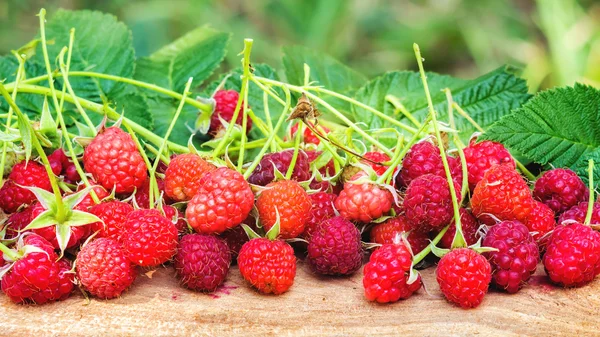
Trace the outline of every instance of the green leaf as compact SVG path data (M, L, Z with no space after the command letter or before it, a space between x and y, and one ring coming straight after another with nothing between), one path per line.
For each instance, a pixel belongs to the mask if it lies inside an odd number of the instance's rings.
M526 82L522 79L514 75L514 69L507 67L503 67L473 80L458 79L449 76L432 73L427 73L428 83L435 109L438 114L438 120L447 121L447 99L442 89L447 88L451 90L454 100L481 126L485 128L529 99ZM416 72L403 71L401 72L389 72L374 79L356 92L356 99L390 116L394 116L405 124L411 125L410 121L400 114L395 115L394 107L385 98L388 94L397 97L400 101L415 118L422 122L428 114L427 103L420 75ZM366 123L367 128L376 129L391 126L387 122L364 109L355 107L353 111L354 121ZM455 112L455 120L462 139L468 139L475 130L471 124ZM393 145L393 140L390 140L389 145Z
M226 54L226 48L230 38L230 34L220 32L206 26L202 26L188 33L174 42L165 46L148 57L138 58L135 74L135 79L155 84L180 93L184 90L188 77L193 77L192 87L196 87L209 77L222 61Z
M337 60L316 50L298 46L289 46L283 48L283 63L287 79L289 83L299 85L304 85L304 63L310 67L310 81L327 89L348 96L353 96L354 92L368 81L365 76L344 65ZM349 103L320 93L320 97L324 99L334 107L343 112L349 113L351 108Z
M164 135L166 132L176 112L179 101L171 98L159 97L157 96L153 97L149 96L148 99L149 109L149 113L152 117L154 121L154 132L159 135ZM185 104L182 110L180 116L173 129L168 139L182 145L186 145L192 133L197 115L198 111L195 107Z
M555 167L568 167L572 168L583 167L587 170L587 159L597 156L600 145L600 91L592 87L576 83L575 87L563 87L541 92L522 107L511 114L506 116L497 122L484 134L482 138L501 142L511 150L518 151L528 158L540 164L550 164ZM581 174L582 178L588 174Z
M19 93L16 98L16 102L23 112L31 117L38 116L42 111L44 96L40 95ZM16 58L10 54L6 56L0 56L0 80L5 80L5 83L15 82L17 70L19 65ZM25 62L25 77L28 78L36 76L44 71L42 65L30 60ZM8 103L0 96L0 111L4 112L8 112ZM40 83L40 85L47 85L47 81L45 81Z
M154 126L154 119L149 110L150 109L147 97L142 91L130 86L128 92L124 93L113 99L116 104L115 110L119 112L124 111L126 116L133 121L148 129L153 130Z

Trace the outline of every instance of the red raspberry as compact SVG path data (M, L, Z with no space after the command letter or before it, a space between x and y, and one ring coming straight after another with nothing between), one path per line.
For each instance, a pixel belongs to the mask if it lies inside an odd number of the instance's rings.
M483 179L485 173L492 167L500 164L509 163L512 168L517 167L514 160L506 148L500 143L489 141L476 142L474 138L467 147L464 148L464 153L467 165L469 187L473 190L479 181Z
M222 119L229 123L230 123L233 118L239 98L239 93L234 90L218 90L213 97L215 101L215 109L211 117L209 132L208 133L213 136L217 134L219 130L224 128L220 119ZM244 107L243 101L236 120L236 124L242 126L243 122L243 112ZM246 134L252 127L252 120L248 115L247 117Z
M28 253L20 257L15 261L10 269L2 276L1 285L2 291L15 303L24 303L42 304L50 301L59 300L65 298L72 289L66 289L63 263L57 262L57 256L52 249L52 247L46 240L39 236L34 234L29 234L23 238L23 245L36 247L43 250L43 252L36 251Z
M66 248L74 247L78 245L84 241L90 234L90 225L85 225L81 226L69 226L71 233ZM58 242L56 229L58 225L54 224L50 224L46 227L31 230L45 239L52 244L55 249L61 249ZM38 217L42 212L47 211L40 203L36 203L30 207L32 208L31 212L32 220Z
M185 215L178 209L172 206L168 205L163 205L163 209L166 218L170 220L176 227L179 233L185 233L188 227L186 222Z
M402 162L402 168L396 178L396 185L399 187L408 186L412 181L420 176L427 174L432 174L443 177L447 177L446 176L439 148L429 141L423 141L413 145L404 158ZM447 157L451 175L456 182L462 182L462 171L460 161L456 158L448 156Z
M476 186L471 199L472 212L479 220L487 223L489 220L485 213L490 214L501 220L518 220L524 223L534 207L534 201L532 197L528 186L526 182L515 169L512 164L501 164L490 168L484 175L484 177Z
M248 236L242 226L237 226L224 232L219 235L220 238L223 239L229 248L233 261L236 262L237 257L242 247L245 243L249 241ZM253 231L257 232L256 221L254 217L250 215L243 223L250 227Z
M16 185L24 186L37 187L51 192L51 185L48 175L44 166L34 161L27 162L23 161L14 165L8 179L4 184L0 190L0 207L7 213L13 213L17 211L19 207L33 203L36 199L35 195L28 190Z
M201 234L190 234L184 236L181 240L178 247L178 251L174 259L174 263L177 274L184 286L192 290L211 292L224 282L230 266L231 260L231 255L227 246L222 240L213 235Z
M440 228L450 223L453 216L453 208L451 195L446 177L437 176L432 174L427 174L414 179L407 188L403 204L406 217L414 226L418 230L425 232ZM454 184L455 192L459 195L460 187L456 183Z
M57 149L51 154L47 156L48 161L49 161L52 171L54 175L59 176L63 170L63 161L68 161L68 159L62 149Z
M561 214L557 222L560 225L576 222L580 223L584 223L587 214L588 202L586 201L578 204L569 209ZM600 224L600 203L595 202L593 206L592 212L591 223L594 224Z
M554 283L567 287L580 287L592 281L600 272L600 234L589 227L578 223L572 223L572 224L557 226L550 237L543 260L543 263L547 274Z
M116 127L109 127L97 135L85 149L83 157L84 166L86 171L92 174L95 180L108 190L114 189L116 193L130 193L143 184L147 177L147 170L146 165L132 137L127 133Z
M121 238L126 256L132 263L142 266L156 266L166 262L173 257L176 252L178 239L178 234L177 229L173 223L165 217L156 209L140 209L130 213L123 226L123 230Z
M589 193L588 189L576 173L569 169L554 169L546 172L536 181L533 192L533 196L547 205L556 213L561 213L583 201L587 201L589 197Z
M442 257L438 264L436 272L437 281L443 294L447 300L464 308L471 308L476 307L482 302L484 297L487 292L491 278L491 268L490 264L485 257L470 249L466 248L460 248L452 250Z
M286 292L293 284L296 271L296 259L294 251L290 245L284 241L280 240L271 241L265 238L255 238L244 244L238 256L237 260L240 272L243 278L259 291L266 294L272 293L276 295Z
M544 204L538 201L534 201L533 208L530 214L524 223L525 224L540 247L543 250L546 245L548 239L548 235L556 226L555 215L551 208Z
M308 243L307 252L307 260L312 270L319 274L326 275L351 275L361 267L362 263L363 252L361 240L361 234L354 224L339 216L324 221L314 230Z
M135 268L127 258L123 250L118 242L109 238L99 238L85 245L81 250L77 256L76 269L77 278L85 289L92 295L102 299L107 299L116 298L132 284L136 277L136 273Z
M369 262L365 265L364 270L363 285L365 293L365 297L370 301L376 301L380 303L384 303L395 302L401 299L405 299L409 297L421 287L421 281L420 276L413 283L408 284L412 262L412 256L408 248L403 244L384 244L371 255Z
M379 218L391 209L394 199L390 191L379 187L377 185L367 182L357 184L352 181L345 183L343 189L334 203L335 207L343 217L351 221L360 221L364 223L368 223L375 219ZM363 173L359 173L352 179L355 180L360 177Z
M535 272L540 259L538 246L526 226L517 221L503 221L491 227L487 233L482 246L499 249L495 252L486 252L484 254L488 259L492 267L492 275L494 284L499 288L505 290L509 293L517 293L521 287L526 284L531 276Z
M58 176L62 175L67 183L75 184L81 180L81 178L78 173L76 167L70 160L65 153L63 149L59 148L52 153L48 157L53 173Z
M72 266L70 262L64 258L57 261L59 268L59 279L58 286L55 297L58 300L64 300L68 298L72 292L74 288L75 282L75 274L71 272Z
M90 191L75 208L82 211L87 211L96 204L92 197ZM90 181L90 186L94 186L92 188L99 200L101 201L109 196L109 194L102 186L96 185L94 181ZM80 191L86 187L82 184L78 186L77 191Z
M32 220L32 211L33 207L30 206L25 208L18 212L10 215L7 220L6 233L6 239L11 239L16 237L19 235L19 231L25 228Z
M386 153L380 152L375 151L373 152L367 152L362 156L368 159L377 162L382 163L390 161L391 159ZM388 168L388 166L376 164L363 160L361 162L372 167L376 174L379 176L383 175Z
M426 233L414 230L414 228L404 215L399 215L373 227L370 233L370 238L372 242L380 244L391 244L398 243L399 235L408 234L407 240L413 253L417 254L429 245L429 237Z
M279 214L280 228L279 238L284 239L288 239L297 237L303 232L311 210L311 200L306 192L296 181L288 180L284 180L270 183L264 191L258 196L256 204L260 220L263 226L267 231L273 227L277 220L277 214Z
M305 127L303 134L304 143L308 144L312 144L319 145L321 140L318 136L311 131L308 127ZM309 122L311 126L319 131L323 135L330 133L330 129L324 126L320 125L315 126L313 123ZM294 138L298 129L298 122L292 126L291 131L291 138Z
M248 182L254 185L265 186L275 180L275 168L284 175L285 175L292 161L294 150L286 150L279 152L271 153L264 156L261 160L259 164L249 177ZM304 151L299 151L292 175L291 179L298 181L306 181L311 178L309 159Z
M221 233L240 224L248 215L253 208L254 196L249 185L244 178L239 172L225 167L221 167L204 175L199 182L200 189L188 204L186 211L186 216L190 226L197 232L208 234Z
M148 178L141 187L137 189L134 197L137 204L139 208L150 208L150 178ZM165 204L170 204L174 202L167 194L166 196L165 188L165 184L163 179L157 178L156 181L159 193L162 193L162 197ZM156 203L158 196L155 196L154 202Z
M196 194L200 186L200 179L207 173L215 170L216 167L195 154L182 154L174 157L170 162L165 174L164 182L166 195L176 201L189 201Z
M468 246L470 246L474 244L478 241L479 237L478 231L480 226L475 217L467 210L463 208L460 208L461 224L463 235ZM456 226L453 220L451 224L447 231L439 242L438 247L443 248L450 249L456 232Z
M98 232L97 237L107 237L119 241L123 230L123 226L129 214L135 210L130 204L117 200L108 202L101 203L94 206L89 210L90 213L95 215L104 222L97 222L90 225L92 232Z
M310 194L309 197L311 201L311 209L308 216L308 220L306 222L305 229L303 235L304 238L308 240L312 234L312 233L320 223L326 220L335 216L335 212L333 204L337 196L334 194L322 192L319 192L314 194Z

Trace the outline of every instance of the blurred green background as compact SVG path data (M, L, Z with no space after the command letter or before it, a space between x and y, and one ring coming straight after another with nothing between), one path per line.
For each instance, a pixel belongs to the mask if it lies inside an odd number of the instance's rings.
M143 1L111 0L0 0L0 52L4 54L26 43L37 33L37 11L44 6L51 16L55 8L78 9L94 9L114 14L132 29L136 51L139 56L147 55L193 28L205 24L234 34L225 67L233 68L239 65L239 57L235 55L242 49L242 38L254 37L253 61L268 63L276 68L280 66L280 46L294 44L307 46L330 54L345 63L371 77L387 70L415 69L412 42L419 43L426 59L426 67L430 70L468 78L477 76L506 63L522 66L532 92L557 85L567 85L578 81L600 86L600 0L373 0L315 0L293 1L261 0L157 0Z

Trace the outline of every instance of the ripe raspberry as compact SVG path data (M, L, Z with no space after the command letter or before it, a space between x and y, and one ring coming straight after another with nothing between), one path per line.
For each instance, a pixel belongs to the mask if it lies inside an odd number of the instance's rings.
M57 256L52 249L51 245L43 238L35 234L31 234L24 237L23 241L23 245L37 247L45 252L30 252L17 259L7 273L2 277L1 284L2 291L15 303L25 303L42 304L51 301L62 299L65 295L65 286L63 282L65 276L62 263L57 262Z
M307 127L305 127L303 134L304 143L308 144L312 144L319 145L320 143L320 138L315 134ZM315 126L313 123L309 122L313 128L317 129L322 135L327 135L330 131L330 129L324 126L320 125ZM298 129L298 125L297 123L292 126L291 131L291 138L294 138Z
M249 241L248 236L242 226L237 226L220 234L219 237L224 240L228 247L232 257L234 263L235 263L240 250L245 243ZM253 231L257 232L256 222L255 218L251 215L242 222L250 227Z
M514 160L506 148L500 143L489 141L476 142L476 140L472 140L468 146L464 149L464 153L467 165L469 187L472 191L479 181L483 179L485 173L492 167L499 164L509 163L512 168L517 167Z
M303 232L311 210L311 200L306 192L297 182L290 180L284 180L270 183L264 191L258 196L256 204L260 221L267 232L277 222L277 214L279 214L280 228L279 238L284 239L288 239L297 237Z
M139 208L150 208L150 178L148 178L142 185L141 187L137 189L134 197L137 204ZM156 181L159 193L162 193L162 197L165 204L170 204L174 202L167 194L166 196L165 188L165 184L163 179L157 178ZM154 202L156 203L158 196L155 196Z
M361 267L362 263L363 252L361 240L361 234L354 224L339 216L323 221L313 232L308 244L307 253L308 251L307 261L313 271L319 274L326 275L351 275Z
M7 220L6 233L6 239L11 239L16 237L19 235L19 231L23 229L31 222L32 218L32 206L25 208L18 212L10 215Z
M335 194L322 192L311 194L309 196L312 205L306 222L305 229L303 235L305 239L309 240L313 232L320 223L326 220L335 216L335 211L333 206L334 202L337 197Z
M272 293L276 295L286 292L293 284L296 271L296 259L292 247L284 241L280 240L271 241L265 238L255 238L244 244L237 258L238 266L242 277L260 292L267 294Z
M490 264L485 257L470 249L466 248L460 248L452 250L441 258L438 264L436 272L437 281L441 291L447 300L464 308L471 308L476 307L482 302L484 297L487 292L491 278L491 268Z
M221 167L204 175L199 182L200 189L188 204L186 211L186 216L190 226L197 232L208 234L221 233L240 224L248 215L252 209L254 201L254 196L249 185L244 178L239 172L225 167Z
M119 241L121 236L124 224L129 214L135 210L130 204L120 201L111 201L98 204L92 207L89 211L89 213L94 214L104 222L97 222L90 225L92 233L94 232L98 232L97 237L107 237Z
M59 272L58 276L59 278L58 287L56 291L55 296L56 300L64 300L68 298L72 292L74 288L75 282L75 274L71 271L72 267L70 262L64 258L57 261L59 268Z
M173 223L165 217L156 209L140 209L130 213L123 226L123 230L121 238L126 256L132 263L142 266L156 266L166 262L176 253L178 237L177 229Z
M402 167L399 174L396 177L396 186L401 187L408 186L412 181L420 176L427 174L433 174L438 176L445 177L445 172L439 148L429 141L423 141L413 145L404 158L402 162ZM448 156L447 157L451 175L456 182L462 182L462 171L460 161L456 158Z
M163 205L163 210L165 214L165 217L173 223L177 229L179 233L185 233L188 228L186 220L184 214L178 209L172 206L168 205Z
M264 156L261 160L259 164L248 179L248 182L254 185L265 186L275 180L275 168L285 175L291 163L294 150L287 150L279 152L271 153ZM310 167L308 157L304 151L299 151L292 175L291 179L298 181L305 181L311 178Z
M201 234L190 234L184 236L181 240L178 247L178 251L174 259L174 263L177 274L183 285L190 289L201 291L212 292L225 281L231 262L231 255L227 246L222 240L213 235Z
M461 226L465 240L468 246L475 244L478 241L479 237L478 231L480 226L475 217L467 210L461 207L459 210L461 217ZM439 243L438 246L442 248L450 249L456 232L456 224L452 221L451 225L442 238Z
M501 220L518 220L524 223L530 214L533 208L534 204L528 185L525 181L515 169L512 164L501 164L490 168L484 175L484 177L476 186L471 199L472 212L480 221L489 222L489 218L483 213L489 213Z
M83 247L77 256L76 267L77 278L85 289L93 296L103 299L107 299L116 298L132 284L136 277L136 273L135 268L127 258L123 250L118 242L109 238L99 238L89 243Z
M561 226L557 226L550 237L546 252L543 259L543 263L547 274L553 282L566 287L580 287L592 281L600 272L600 234L589 227L578 223Z
M546 245L548 239L548 235L556 226L555 215L551 208L544 204L538 201L534 201L533 209L524 223L525 224L540 247L543 250Z
M176 201L189 201L196 194L200 186L200 179L207 173L215 170L216 167L195 154L182 154L174 157L170 162L165 174L164 182L166 195Z
M230 123L233 118L234 112L239 99L239 93L234 90L218 90L213 97L215 101L215 109L212 115L208 134L215 136L219 130L224 128L220 119L222 119L229 123ZM236 120L236 124L242 126L243 122L243 112L244 107L243 102L238 113L238 117ZM252 127L252 121L248 115L247 117L246 134Z
M75 247L84 241L90 234L90 225L84 225L82 226L70 226L70 237L66 247L67 248ZM57 226L56 224L49 224L49 226L41 228L31 230L45 239L52 244L55 249L61 249L58 242L56 230ZM40 203L36 203L30 207L32 208L31 212L32 220L38 217L42 212L47 211Z
M386 154L382 152L372 151L374 152L367 152L362 156L373 161L381 163L387 162L391 160L391 158ZM376 164L363 160L360 161L370 166L371 166L378 176L379 176L383 175L388 168L388 166Z
M413 253L417 254L429 245L429 237L427 233L416 231L410 222L403 215L399 215L384 222L376 225L371 229L370 236L371 242L382 244L392 244L397 243L398 236L408 233L407 240Z
M589 197L587 188L581 179L576 173L569 169L559 169L550 170L546 172L536 181L533 192L534 197L547 205L556 213L561 213L583 201L587 201Z
M343 217L351 221L360 221L364 223L368 223L375 219L379 218L391 209L394 199L392 195L389 191L379 187L374 184L366 182L357 184L351 181L345 183L343 189L334 203L335 207ZM359 173L352 179L355 180L360 177L363 173Z
M417 230L425 232L440 228L450 223L453 216L453 208L451 195L446 177L437 176L432 174L427 174L414 179L407 188L403 204L405 211L406 218L410 221ZM454 188L458 196L460 187L455 183Z
M87 211L96 204L92 197L90 191L75 208L82 211ZM90 181L90 185L98 198L99 202L103 200L109 196L109 194L103 187L99 185L95 185L96 182ZM78 186L77 191L80 191L86 187L82 184Z
M51 192L51 185L48 175L44 166L34 161L27 162L23 161L14 165L12 170L8 177L8 179L4 184L0 190L0 207L7 213L13 213L17 211L19 207L33 203L36 199L35 195L26 189L16 185L24 186L37 187Z
M49 155L48 159L52 168L53 173L58 176L62 175L67 183L75 184L79 182L81 178L78 173L74 164L70 160L65 153L63 149L59 148Z
M51 154L46 156L50 164L52 171L54 175L59 176L61 173L63 169L63 160L68 160L63 150L61 149L57 149Z
M515 293L528 281L532 274L536 271L537 265L540 259L538 246L526 226L517 221L503 221L491 227L487 233L482 246L499 249L495 252L487 252L483 254L489 261L492 267L492 276L494 284L499 288L505 290L509 293Z
M84 166L86 171L92 174L95 180L108 190L112 190L114 187L116 193L130 193L143 184L147 177L147 169L144 161L135 143L129 134L116 127L109 127L97 135L85 149L83 157Z
M412 264L412 256L408 248L403 244L384 244L371 255L369 262L365 265L364 270L363 284L365 292L365 297L370 301L376 301L380 303L384 303L395 302L401 299L405 299L409 297L421 287L421 281L420 276L412 284L407 284L410 275L410 271Z
M572 207L566 211L561 214L557 222L560 225L575 222L584 223L586 217L588 205L587 201L578 204ZM592 212L591 223L594 224L600 224L600 203L595 202L593 206Z

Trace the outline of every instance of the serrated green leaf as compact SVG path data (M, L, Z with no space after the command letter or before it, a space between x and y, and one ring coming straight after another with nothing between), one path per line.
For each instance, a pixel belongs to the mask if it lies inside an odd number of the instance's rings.
M600 148L589 152L582 156L577 162L574 166L573 169L582 179L586 185L589 185L589 180L588 163L590 159L593 159L595 164L593 173L593 177L594 185L596 189L600 188L600 169L599 165L600 161Z
M153 130L154 126L154 120L149 111L150 107L146 96L143 92L132 87L129 87L130 91L115 97L114 101L116 104L115 110L119 112L124 111L126 117L135 122L148 129Z
M39 115L43 106L44 96L40 95L19 93L17 96L16 102L24 114L25 113L31 117ZM17 70L19 65L16 58L10 54L6 56L0 56L0 80L5 80L5 83L15 82ZM25 62L25 77L27 78L36 76L42 73L43 69L42 65L30 60ZM0 96L0 111L4 112L8 112L8 103ZM40 85L46 85L48 81L40 82Z
M154 84L181 93L184 89L189 77L193 77L192 87L196 87L209 77L222 61L226 54L226 49L230 38L230 34L220 32L204 25L192 31L170 44L165 46L148 57L138 58L135 74L136 79Z
M447 88L451 90L454 100L481 126L485 128L497 120L522 104L530 98L525 80L514 75L513 68L503 67L473 80L464 80L433 73L427 73L428 83L435 109L438 114L438 120L447 121L447 99L442 89ZM394 108L392 104L386 101L385 96L390 95L397 97L400 101L415 118L421 122L425 119L428 114L427 103L420 75L416 72L403 71L401 72L390 72L374 79L356 92L356 99L390 116L394 116ZM367 128L376 129L390 126L388 122L362 108L356 107L353 110L354 121L365 123ZM455 113L455 119L462 139L468 139L476 129L469 122ZM410 126L410 121L402 115L398 115L397 119ZM393 140L389 140L387 145L393 145Z
M595 153L600 145L600 91L592 87L576 83L575 87L563 87L541 92L515 112L502 118L486 131L482 138L501 142L510 149L516 150L529 159L541 164L550 164L556 167L568 167L587 166L587 159Z

